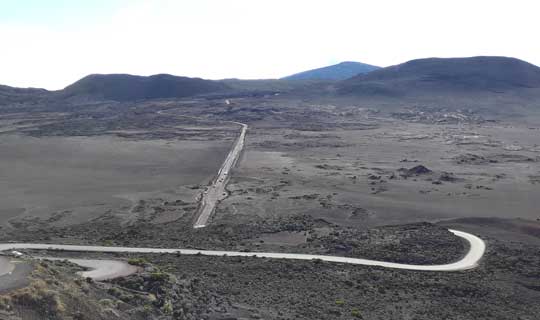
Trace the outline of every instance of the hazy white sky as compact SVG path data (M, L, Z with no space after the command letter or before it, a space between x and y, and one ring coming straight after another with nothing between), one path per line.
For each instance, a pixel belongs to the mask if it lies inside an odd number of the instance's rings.
M441 57L488 55L512 56L540 65L539 17L540 1L535 0L326 0L60 0L0 0L0 84L23 87L40 87L58 90L90 73L127 73L145 75L164 73L213 79L228 78L272 78L347 60L357 61L383 66L392 65L416 58L436 56Z

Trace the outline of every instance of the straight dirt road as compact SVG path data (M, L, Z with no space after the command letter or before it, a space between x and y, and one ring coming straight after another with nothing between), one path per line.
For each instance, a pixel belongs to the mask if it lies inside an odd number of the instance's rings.
M230 171L236 164L244 145L246 132L248 127L246 124L235 122L234 123L242 126L241 132L234 145L220 168L216 177L212 183L204 192L201 199L201 204L198 216L194 225L194 228L201 228L207 225L208 220L214 211L218 202L224 199L227 195L225 188L229 180Z

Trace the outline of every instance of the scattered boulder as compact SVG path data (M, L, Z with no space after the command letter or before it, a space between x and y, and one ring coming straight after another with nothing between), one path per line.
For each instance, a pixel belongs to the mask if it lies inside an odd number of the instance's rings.
M455 161L459 164L479 164L496 163L497 161L493 159L492 160L488 159L483 156L469 153L461 155L460 155L454 158Z
M431 174L433 171L422 165L419 165L409 169L403 168L398 169L398 172L399 170L401 176L405 178L409 177L414 176L424 175Z
M465 164L480 165L493 163L508 162L522 163L531 162L538 162L540 159L536 158L518 154L498 154L483 156L475 154L468 153L454 157L454 161L458 164Z
M448 172L442 172L439 177L438 180L438 181L451 182L455 182L460 180L460 179L453 175L455 174Z

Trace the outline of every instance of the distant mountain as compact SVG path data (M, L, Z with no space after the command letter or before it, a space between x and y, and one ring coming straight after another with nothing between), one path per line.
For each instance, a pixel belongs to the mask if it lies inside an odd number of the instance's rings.
M361 74L363 74L379 69L380 67L375 66L358 62L343 62L338 64L325 67L302 72L295 74L282 78L286 80L344 80L355 76Z
M44 89L28 88L19 88L11 87L3 85L0 85L0 105L7 104L23 102L40 98L46 95L48 91Z
M469 58L431 58L414 60L398 65L380 69L363 75L359 75L341 82L337 86L338 92L345 94L374 95L405 95L413 93L462 92L482 91L500 93L517 89L540 88L540 68L519 59L503 57L473 57Z
M94 74L83 78L62 90L58 93L64 98L77 97L88 97L94 99L100 99L120 101L129 101L147 99L170 98L177 98L225 91L230 88L222 82L207 80L197 78L179 77L166 74L162 74L145 77L125 74Z

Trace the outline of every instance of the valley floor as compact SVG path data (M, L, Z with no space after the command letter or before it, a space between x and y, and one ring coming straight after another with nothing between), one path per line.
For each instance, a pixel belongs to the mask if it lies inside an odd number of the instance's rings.
M80 283L74 273L78 267L60 262L35 262L29 288L35 288L31 299L16 290L7 299L5 312L15 320L25 302L36 312L42 298L41 280L66 282L66 286L49 286L66 305L64 310L51 310L65 318L74 317L75 308L67 302L88 290L94 299L81 306L98 310L90 319L112 319L111 314L138 319L165 316L181 319L257 319L436 319L533 319L540 311L535 301L539 300L540 198L540 126L512 121L484 121L478 114L446 114L430 110L384 113L368 108L268 99L243 98L230 100L230 105L220 100L165 101L86 108L60 113L31 113L3 114L0 128L1 178L0 191L7 196L0 209L4 223L0 231L0 241L205 249L305 253L347 256L415 264L439 264L458 260L467 249L466 244L445 229L453 228L477 234L487 241L487 254L477 269L454 273L413 272L341 265L322 262L276 261L253 258L108 254L87 253L82 257L127 259L142 268L139 274L105 283ZM239 130L225 121L237 121L249 124L245 148L227 186L228 197L219 203L206 228L193 229L200 194L219 168ZM81 257L81 254L50 252L51 255Z

